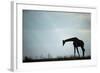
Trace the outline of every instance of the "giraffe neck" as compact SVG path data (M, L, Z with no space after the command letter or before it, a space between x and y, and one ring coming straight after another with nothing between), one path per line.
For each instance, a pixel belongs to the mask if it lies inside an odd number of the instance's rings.
M72 42L79 41L79 39L75 37L69 39L63 40L63 47L65 43L68 42Z
M73 38L72 38L64 40L66 42L72 41L73 42L79 40L79 39L75 37Z

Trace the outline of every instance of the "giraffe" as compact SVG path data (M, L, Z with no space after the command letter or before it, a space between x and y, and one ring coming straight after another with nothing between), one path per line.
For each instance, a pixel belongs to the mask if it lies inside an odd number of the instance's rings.
M74 57L76 53L76 49L77 51L77 52L80 58L80 54L78 48L79 47L81 47L83 56L84 57L85 50L84 47L84 42L76 37L71 38L67 39L66 39L62 41L63 43L63 47L65 43L71 41L73 42L74 50Z

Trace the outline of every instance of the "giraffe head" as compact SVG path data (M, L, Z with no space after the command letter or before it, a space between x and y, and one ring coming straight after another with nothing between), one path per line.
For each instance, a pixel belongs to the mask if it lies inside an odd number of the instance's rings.
M63 40L62 42L64 47L65 41Z

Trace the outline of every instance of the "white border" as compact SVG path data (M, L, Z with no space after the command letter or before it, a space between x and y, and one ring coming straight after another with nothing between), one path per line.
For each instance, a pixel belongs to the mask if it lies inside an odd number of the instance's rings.
M39 69L47 69L60 68L73 67L78 66L76 67L85 66L91 66L96 65L97 62L96 61L97 57L96 59L96 53L97 53L96 49L93 48L97 48L95 44L94 46L94 42L96 42L95 38L96 20L96 8L94 7L79 7L71 6L55 5L43 5L39 4L27 3L23 3L13 2L12 5L13 3L12 14L12 32L13 30L12 35L13 33L12 38L12 64L11 69L14 71L32 70ZM91 36L91 53L92 59L90 60L84 60L78 61L80 60L72 61L64 61L48 62L39 62L35 63L37 62L33 63L22 63L22 11L23 9L32 10L38 10L59 11L75 12L78 12L91 13L91 33L92 31Z

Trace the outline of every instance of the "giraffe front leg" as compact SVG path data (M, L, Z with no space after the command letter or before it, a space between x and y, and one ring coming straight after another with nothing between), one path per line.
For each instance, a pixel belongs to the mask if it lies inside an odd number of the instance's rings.
M74 58L76 53L76 48L74 46Z
M77 47L77 52L80 58L80 54L78 49Z

